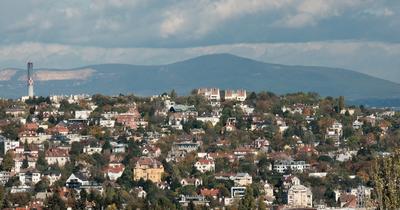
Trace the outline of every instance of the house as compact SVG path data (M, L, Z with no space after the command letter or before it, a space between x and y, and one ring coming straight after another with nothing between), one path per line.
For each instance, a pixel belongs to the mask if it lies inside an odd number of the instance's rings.
M201 115L203 116L199 116L195 119L198 121L205 122L203 123L208 123L208 122L212 124L213 126L217 125L217 124L220 120L220 116L218 115L214 116L210 115L212 116L205 116Z
M252 176L251 176L247 173L239 173L235 174L236 175L230 177L230 180L234 181L235 185L238 186L247 186L251 184L252 184Z
M246 90L242 89L236 90L232 90L226 89L228 90L223 91L223 96L224 100L228 100L241 101L245 101L247 97L247 93Z
M290 170L302 172L307 169L311 166L304 161L300 161L284 160L275 160L274 163L273 170L274 170L280 173L284 173L285 171L290 169Z
M222 98L220 96L220 92L219 88L200 88L198 89L197 90L197 94L202 96L206 98L208 100L218 101Z
M94 155L92 154L99 153L99 155L102 151L102 147L100 146L96 146L86 145L88 146L84 146L83 151L83 153L85 153L89 155Z
M10 178L11 177L11 173L7 171L0 171L0 184L4 186L6 184Z
M40 181L41 179L41 173L38 171L34 170L31 168L22 171L18 173L19 180L22 186L23 185L34 185Z
M28 168L36 168L37 156L33 155L15 154L14 159L14 166L13 171L18 173L21 170L23 163L25 160L26 159L28 163Z
M182 186L186 186L191 185L196 187L196 188L201 185L203 184L202 180L197 178L185 178L181 179L180 183Z
M0 135L0 141L2 141L4 146L4 154L8 152L6 151L13 150L18 147L20 147L20 143L19 141L15 141L7 139L4 137Z
M123 164L119 163L110 163L105 170L105 176L109 176L108 177L111 181L115 181L120 177L121 177L125 169L125 166Z
M295 184L289 188L287 195L287 200L288 206L290 206L292 208L308 208L312 207L312 193L310 188L306 187L305 186L298 183Z
M358 119L354 121L352 125L352 126L354 130L358 130L358 129L362 128L363 124L364 124L363 121L361 121Z
M161 154L161 149L159 147L152 145L147 145L142 148L142 155L155 158L159 157Z
M263 138L260 137L255 140L254 141L253 145L255 146L253 147L263 152L266 152L266 154L269 150L269 145L270 145L269 141Z
M66 186L67 188L78 189L82 186L89 185L90 183L88 179L84 176L82 174L76 173L77 174L72 173L68 178L66 181Z
M139 198L145 199L147 196L147 192L142 188L144 187L138 186L140 187L136 187L132 190L136 193L138 199Z
M9 108L5 110L6 115L10 115L14 117L17 117L24 116L26 113L25 109L18 107L11 107L13 108Z
M181 195L180 198L180 200L178 201L181 206L186 207L191 203L196 206L207 206L209 205L209 201L203 196L199 195Z
M200 146L200 143L196 142L186 141L183 141L179 142L174 142L172 146L170 151L168 152L166 160L168 161L166 162L174 161L178 162L186 156L186 154L192 152L197 151Z
M92 111L90 110L82 110L78 111L75 111L75 119L79 119L86 120L89 118Z
M218 195L219 196L220 191L221 190L217 189L212 188L212 189L211 189L204 188L200 189L200 195L207 197L212 197L213 199L217 199Z
M272 205L272 204L275 199L274 193L274 189L273 185L269 184L266 180L265 183L263 185L264 198L264 202L268 205Z
M69 151L65 149L57 148L51 148L47 150L45 154L45 158L47 162L49 165L56 164L59 166L64 166L69 160Z
M112 152L115 153L125 153L126 151L127 145L125 144L114 142L110 142L112 148Z
M110 128L114 128L115 126L115 120L109 119L100 119L99 121L99 125L102 127Z
M357 208L357 197L355 195L344 193L346 194L341 194L339 198L340 207L345 208Z
M245 158L247 156L252 156L257 155L257 150L256 152L253 148L247 147L240 147L234 150L234 154L238 159Z
M163 173L164 173L164 168L160 161L147 157L140 157L136 162L135 166L133 170L133 178L136 182L137 181L141 179L145 180L149 180L153 182L157 183L161 182L161 178Z
M215 171L215 164L213 160L207 159L201 159L197 161L194 165L195 168L202 173Z
M69 132L69 130L66 124L67 123L65 123L61 121L62 122L60 122L55 126L54 127L49 129L51 133L56 134L67 135Z
M40 144L44 142L47 138L49 136L44 136L44 138L40 138L42 137L35 131L26 130L24 131L19 133L18 135L21 142L27 142L29 144L33 143L36 144Z
M231 132L235 130L236 130L236 125L237 121L236 118L230 117L232 118L228 118L225 125L224 130L227 132Z
M42 176L49 181L50 186L54 184L57 181L61 179L61 173L59 172L49 172L51 173L46 173Z
M138 122L141 116L137 109L135 108L130 108L128 112L119 114L116 117L116 122L123 125L123 126L134 130L138 128L137 122Z
M334 140L337 145L339 144L339 141L340 139L343 135L343 125L340 123L336 121L328 128L327 127L325 138Z

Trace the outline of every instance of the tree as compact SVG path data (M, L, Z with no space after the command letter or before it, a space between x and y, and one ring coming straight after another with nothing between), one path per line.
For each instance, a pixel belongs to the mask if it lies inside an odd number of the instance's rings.
M379 209L397 209L400 205L400 188L398 184L400 181L400 149L392 155L388 157L382 157L375 159L373 165L372 170L373 168L372 178L375 186L375 190L379 207Z
M42 180L37 183L36 183L34 188L35 192L45 192L48 188L50 184L49 180L47 179L42 179Z
M60 196L58 192L56 192L44 202L46 207L45 209L57 210L61 210L66 209L66 207L65 203Z
M174 88L170 93L170 97L173 99L176 99L177 98L177 94Z
M27 156L25 156L25 158L23 160L21 168L25 169L29 167L29 164Z
M14 155L12 151L10 149L5 155L3 159L2 166L2 170L9 171L13 168L14 164Z
M258 210L266 210L266 206L262 197L261 196L258 200Z
M339 99L338 105L339 109L339 111L343 110L345 107L345 101L344 96L340 96Z
M255 200L253 193L253 191L251 187L248 187L246 190L245 196L243 198L240 202L239 205L238 209L241 210L249 210L256 209L256 205Z
M39 171L43 172L44 171L48 168L48 164L45 158L45 153L42 151L40 151L38 155L38 158L36 163L36 167Z

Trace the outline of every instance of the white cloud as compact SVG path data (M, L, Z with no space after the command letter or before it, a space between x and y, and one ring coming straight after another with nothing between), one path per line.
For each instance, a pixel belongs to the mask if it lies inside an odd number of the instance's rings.
M161 26L161 36L164 38L166 38L172 35L176 34L181 30L185 23L185 20L182 14L170 12L167 12L165 19L162 23Z
M395 13L394 11L388 8L382 8L372 9L370 8L365 10L364 9L363 14L365 14L370 15L378 17L389 17L394 15Z
M296 2L299 4L293 4L294 8L292 8L293 11L285 16L280 20L276 21L275 26L283 26L293 28L297 28L307 26L312 26L316 25L320 21L332 17L338 16L342 14L346 11L360 6L364 6L369 1L351 0L305 0Z

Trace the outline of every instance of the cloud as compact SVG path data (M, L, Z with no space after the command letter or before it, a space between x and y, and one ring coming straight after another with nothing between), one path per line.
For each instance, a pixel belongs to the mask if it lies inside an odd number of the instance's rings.
M388 8L377 8L375 9L367 9L362 12L362 14L370 15L378 17L389 17L394 15L395 13L394 11Z

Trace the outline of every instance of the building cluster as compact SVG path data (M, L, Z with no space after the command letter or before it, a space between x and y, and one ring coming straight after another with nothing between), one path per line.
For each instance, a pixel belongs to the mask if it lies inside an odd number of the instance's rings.
M5 115L0 120L0 143L2 147L0 182L9 197L25 195L29 197L27 202L13 200L7 202L10 208L22 207L40 209L49 205L49 199L57 196L68 207L74 210L73 201L82 201L83 209L97 209L114 205L121 209L144 208L163 196L174 205L188 208L193 205L216 209L245 205L252 196L254 205L260 208L299 209L321 209L374 208L373 190L369 183L368 158L360 157L367 154L365 148L374 146L380 139L389 138L393 130L393 120L399 113L386 110L362 110L357 107L342 107L335 111L336 102L304 95L277 96L270 93L248 93L244 90L221 90L217 88L199 88L191 96L172 97L165 94L149 98L130 96L109 96L97 95L53 96L46 98L31 98L24 101L8 101L0 110ZM108 197L111 191L116 193L123 190L128 199L115 201ZM84 192L108 198L100 202L83 196Z

